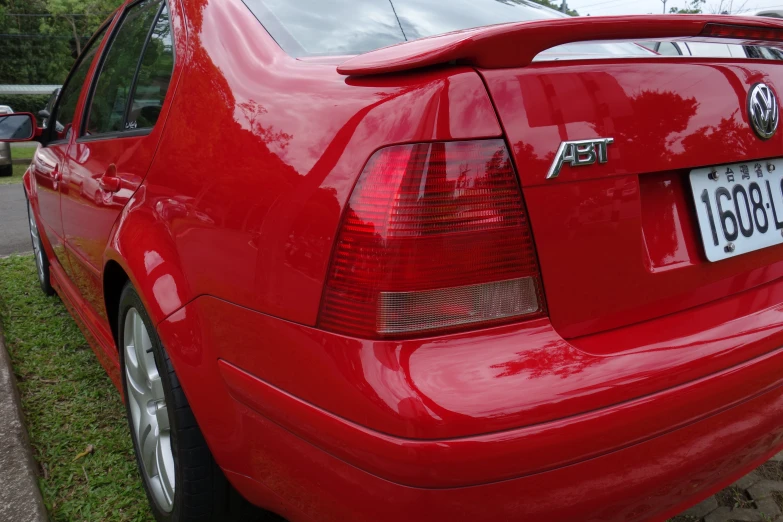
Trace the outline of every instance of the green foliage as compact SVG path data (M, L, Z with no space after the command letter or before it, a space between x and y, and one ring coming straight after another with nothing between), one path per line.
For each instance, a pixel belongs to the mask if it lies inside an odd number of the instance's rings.
M5 51L0 62L0 83L18 83L22 84L53 83L55 78L61 79L67 72L66 60L70 62L68 40L64 38L44 37L40 32L40 18L32 16L14 16L20 14L29 14L43 9L43 3L36 0L25 3L18 2L16 6L8 0L0 0L0 35L0 47Z
M706 0L691 0L685 5L687 6L681 9L676 7L670 8L669 12L673 14L699 14L703 12L702 9L705 4L706 4Z
M37 116L38 111L45 107L49 98L49 95L5 95L0 98L0 105L8 105L16 112L30 112Z
M122 0L0 0L0 49L4 50L0 64L0 84L62 84L80 49L110 12L120 4Z
M61 35L68 34L72 37L72 41L77 55L80 53L86 38L90 35L99 27L101 23L121 2L117 0L45 0L46 11L54 16L41 19L41 31L46 34Z
M31 443L41 471L40 486L50 517L54 522L79 521L152 521L137 469L123 405L119 395L61 301L56 297L46 297L39 289L34 262L31 256L0 259L0 312L7 346L17 380ZM94 448L93 452L77 458L90 444Z

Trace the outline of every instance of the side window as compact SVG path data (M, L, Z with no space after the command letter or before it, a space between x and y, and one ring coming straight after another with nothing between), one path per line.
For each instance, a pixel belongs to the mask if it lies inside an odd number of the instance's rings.
M60 93L59 102L53 117L56 124L50 135L51 141L66 139L70 136L79 96L86 79L90 66L108 27L107 24L98 34L92 42L91 46L82 53L70 77Z
M84 134L89 135L122 131L126 129L125 118L134 78L136 74L140 58L151 29L160 9L162 0L144 0L128 8L105 54L92 96Z
M164 5L144 51L134 89L131 106L128 115L126 128L130 129L139 128L150 128L154 126L160 113L170 82L174 65L174 54L168 10Z

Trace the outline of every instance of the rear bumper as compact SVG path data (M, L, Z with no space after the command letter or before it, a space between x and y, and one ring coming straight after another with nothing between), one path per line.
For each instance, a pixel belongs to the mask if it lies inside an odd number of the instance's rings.
M258 504L274 508L293 520L419 520L641 520L662 518L736 478L775 451L783 441L783 311L782 285L767 285L705 307L572 344L557 336L545 321L412 342L367 342L340 337L259 314L210 297L196 299L157 327L214 454L241 492ZM605 343L613 343L611 355L590 355ZM616 349L619 342L629 343L624 351Z
M377 432L331 414L286 393L223 361L219 362L220 372L233 398L239 403L347 463L391 482L412 487L431 488L466 487L531 475L580 462L624 448L704 420L725 410L740 406L749 399L778 389L783 381L783 349L702 379L636 400L555 421L512 430L461 438L428 440L407 439Z
M343 521L485 521L534 520L596 522L665 520L743 476L775 453L783 440L783 390L778 388L754 399L701 421L635 445L590 460L525 477L469 487L431 489L406 487L365 472L317 448L247 409L243 414L246 427L259 435L247 455L252 468L251 477L229 473L231 481L246 498L260 505L274 509L292 520ZM530 453L508 454L507 460L523 463ZM475 449L477 460L485 453L478 445ZM425 459L416 468L424 470L429 466Z

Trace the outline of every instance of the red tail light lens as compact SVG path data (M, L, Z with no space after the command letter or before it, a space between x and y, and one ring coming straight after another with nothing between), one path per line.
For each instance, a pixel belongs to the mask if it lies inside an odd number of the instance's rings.
M743 26L727 24L707 23L699 36L718 38L726 38L740 40L747 42L758 42L762 44L765 42L779 42L783 41L783 31L777 28L764 28Z
M380 150L368 162L350 198L342 222L326 283L319 322L322 328L363 338L385 338L428 334L504 322L541 315L544 311L539 272L518 182L503 139L400 145Z

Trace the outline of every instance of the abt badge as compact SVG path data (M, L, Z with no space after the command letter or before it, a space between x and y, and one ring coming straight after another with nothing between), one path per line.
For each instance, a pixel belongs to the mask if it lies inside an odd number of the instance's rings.
M607 149L608 145L613 143L613 138L597 138L595 139L562 142L556 154L555 159L548 172L546 179L552 179L558 176L564 163L568 162L573 167L595 164L597 160L600 164L608 162Z

